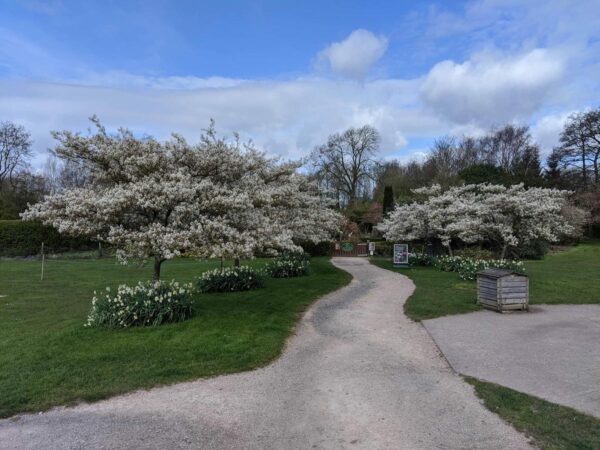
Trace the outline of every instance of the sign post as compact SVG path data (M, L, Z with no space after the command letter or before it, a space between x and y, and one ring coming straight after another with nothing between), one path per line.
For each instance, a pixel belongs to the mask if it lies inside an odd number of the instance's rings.
M394 267L409 267L408 257L409 253L407 244L394 244L393 251L393 263Z
M40 280L43 281L44 277L44 271L45 255L44 246L44 242L42 242L41 247L41 262L42 260L41 269L41 275Z

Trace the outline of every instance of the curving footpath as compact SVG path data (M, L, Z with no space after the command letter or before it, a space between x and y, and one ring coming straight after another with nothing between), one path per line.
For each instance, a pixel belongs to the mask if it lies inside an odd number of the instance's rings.
M67 408L57 408L46 413L19 416L0 421L0 449L69 448L140 448L273 449L530 449L527 439L485 408L473 393L473 389L450 369L424 328L403 315L403 304L415 287L406 277L373 266L364 258L335 258L334 264L355 276L351 284L319 300L305 315L282 357L270 366L258 370L136 392L96 403Z

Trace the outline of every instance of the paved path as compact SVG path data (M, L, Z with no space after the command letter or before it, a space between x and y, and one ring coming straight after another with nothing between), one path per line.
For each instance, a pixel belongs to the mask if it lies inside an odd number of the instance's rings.
M355 279L350 285L321 299L308 311L282 357L272 365L255 371L141 391L95 403L0 421L0 448L134 448L297 449L513 449L529 448L526 439L482 406L469 386L448 367L424 328L404 317L402 305L415 288L408 278L370 265L365 259L338 259L334 263L353 274Z
M530 312L500 314L490 311L483 311L462 315L445 317L424 321L425 326L456 371L468 375L493 382L561 404L573 407L600 418L600 305L535 305L530 307Z

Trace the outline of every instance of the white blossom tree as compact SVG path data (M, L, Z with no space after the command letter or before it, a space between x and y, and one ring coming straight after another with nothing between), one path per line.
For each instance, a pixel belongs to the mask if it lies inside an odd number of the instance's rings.
M203 134L199 143L192 146L178 134L164 144L152 138L137 138L128 130L120 129L117 135L110 135L96 118L92 118L97 132L86 136L66 131L53 133L59 144L53 151L63 159L84 163L90 172L90 182L83 187L68 189L45 198L43 202L31 206L22 216L24 220L40 220L67 234L90 237L114 246L121 261L137 258L154 258L154 279L159 279L163 261L184 254L200 257L222 257L231 258L252 257L258 252L273 252L298 249L294 242L295 237L319 242L335 231L340 220L338 214L328 208L328 203L317 187L295 171L299 164L283 163L267 157L250 145L241 145L237 139L232 143L217 137L212 127Z
M567 204L568 191L563 191L555 189L539 188L525 189L522 184L506 187L497 187L482 195L483 204L476 212L481 219L480 227L481 233L487 240L497 244L501 249L501 258L505 257L508 247L517 247L535 240L540 240L548 242L557 242L563 237L575 235L577 231L562 213L563 209Z
M433 238L439 239L452 255L452 241L461 241L465 243L486 242L494 244L501 251L501 258L504 258L509 247L516 247L535 240L555 242L563 237L576 234L577 230L563 213L569 192L554 189L538 188L525 189L522 184L509 186L482 184L453 187L443 191L438 185L413 191L425 197L422 201L396 207L393 212L377 227L387 240L429 240Z

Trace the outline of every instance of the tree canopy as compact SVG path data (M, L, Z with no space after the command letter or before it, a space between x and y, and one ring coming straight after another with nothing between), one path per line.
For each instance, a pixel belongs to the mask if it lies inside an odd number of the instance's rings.
M316 148L311 155L311 159L316 177L324 186L336 193L338 205L351 205L364 193L370 194L370 185L374 178L374 172L377 165L376 156L380 139L379 133L372 127L367 125L359 128L350 128L342 133L333 134L328 138L327 143Z
M439 185L415 190L415 194L421 196L424 200L398 206L378 227L387 240L418 240L429 241L437 238L452 253L452 242L475 243L490 243L500 251L503 259L508 248L523 245L535 240L555 242L564 237L577 234L582 224L580 214L578 222L569 221L563 210L567 205L568 191L544 188L525 188L522 184L510 186L494 185L485 183L455 187L444 190Z
M66 189L48 196L41 202L33 205L22 215L25 220L40 220L64 233L92 237L116 247L121 260L151 257L155 260L155 278L159 278L162 261L184 254L200 257L250 257L256 254L299 249L294 240L308 240L316 242L326 239L336 230L340 221L339 215L328 207L328 203L318 186L296 172L298 163L284 163L268 157L250 145L243 145L237 140L231 143L217 136L211 127L202 135L199 143L193 145L177 134L164 143L149 137L137 138L128 129L120 129L118 134L110 135L97 119L93 119L96 128L94 134L85 136L67 131L53 133L59 144L53 151L63 159L85 164L89 171L89 181L84 186Z

